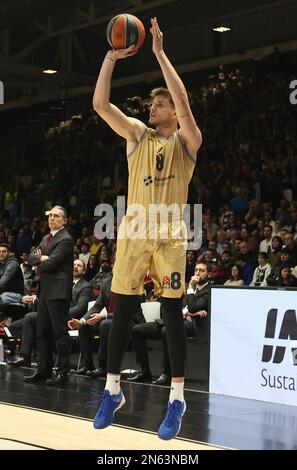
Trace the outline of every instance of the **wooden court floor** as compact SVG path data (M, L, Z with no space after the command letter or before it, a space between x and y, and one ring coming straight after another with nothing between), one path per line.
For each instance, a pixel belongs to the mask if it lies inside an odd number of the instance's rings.
M214 394L187 388L185 394L187 409L178 438L171 441L161 441L156 435L168 401L168 387L161 387L149 384L133 384L123 380L122 388L126 398L126 404L115 416L115 424L105 430L93 430L92 422L98 408L98 394L103 392L105 380L94 381L84 377L70 376L68 382L58 387L48 387L44 385L24 384L23 377L33 372L29 370L16 370L0 365L0 448L17 445L28 445L53 449L126 450L144 450L157 449L176 450L229 449L252 450L297 450L297 406L289 406ZM97 391L94 396L94 387Z
M167 442L160 440L155 433L147 432L115 425L103 430L95 430L90 419L69 416L46 411L42 411L21 406L0 403L0 414L2 424L0 434L0 450L35 449L75 450L188 450L192 451L213 450L219 448L178 438Z

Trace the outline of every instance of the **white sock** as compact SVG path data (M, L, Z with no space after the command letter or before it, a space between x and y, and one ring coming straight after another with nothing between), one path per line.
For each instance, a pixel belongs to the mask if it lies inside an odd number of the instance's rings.
M179 383L175 382L171 382L171 389L170 393L169 400L171 403L175 400L178 400L182 402L184 401L184 381Z
M108 374L107 375L107 379L105 387L106 391L107 389L110 393L110 395L117 395L120 391L120 375Z

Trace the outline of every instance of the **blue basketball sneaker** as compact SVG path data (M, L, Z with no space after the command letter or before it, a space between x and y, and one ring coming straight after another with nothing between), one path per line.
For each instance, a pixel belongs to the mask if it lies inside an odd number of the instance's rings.
M110 392L108 390L104 390L101 405L94 419L94 429L103 429L109 426L113 421L114 416L115 412L121 408L125 403L125 398L121 390L117 395L110 395Z
M185 401L182 402L178 400L174 400L173 403L169 402L167 412L165 417L159 428L158 433L159 438L165 440L169 440L177 436L180 430L182 418L186 410L186 405Z

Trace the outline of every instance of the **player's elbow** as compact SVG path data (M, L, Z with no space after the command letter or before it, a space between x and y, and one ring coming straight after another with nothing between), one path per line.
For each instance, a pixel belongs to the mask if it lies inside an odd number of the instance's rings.
M202 134L199 128L197 126L196 132L196 136L199 147L202 145L203 141Z
M96 101L93 101L93 108L97 113L97 114L101 116L107 113L109 108L109 104L108 102L106 103Z

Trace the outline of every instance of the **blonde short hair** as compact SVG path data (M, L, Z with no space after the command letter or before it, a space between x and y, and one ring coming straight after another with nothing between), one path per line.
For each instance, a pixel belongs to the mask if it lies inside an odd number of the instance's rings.
M174 103L171 95L168 89L163 87L160 87L153 89L150 94L151 99L153 99L158 96L163 96L167 98L173 107L174 107Z

